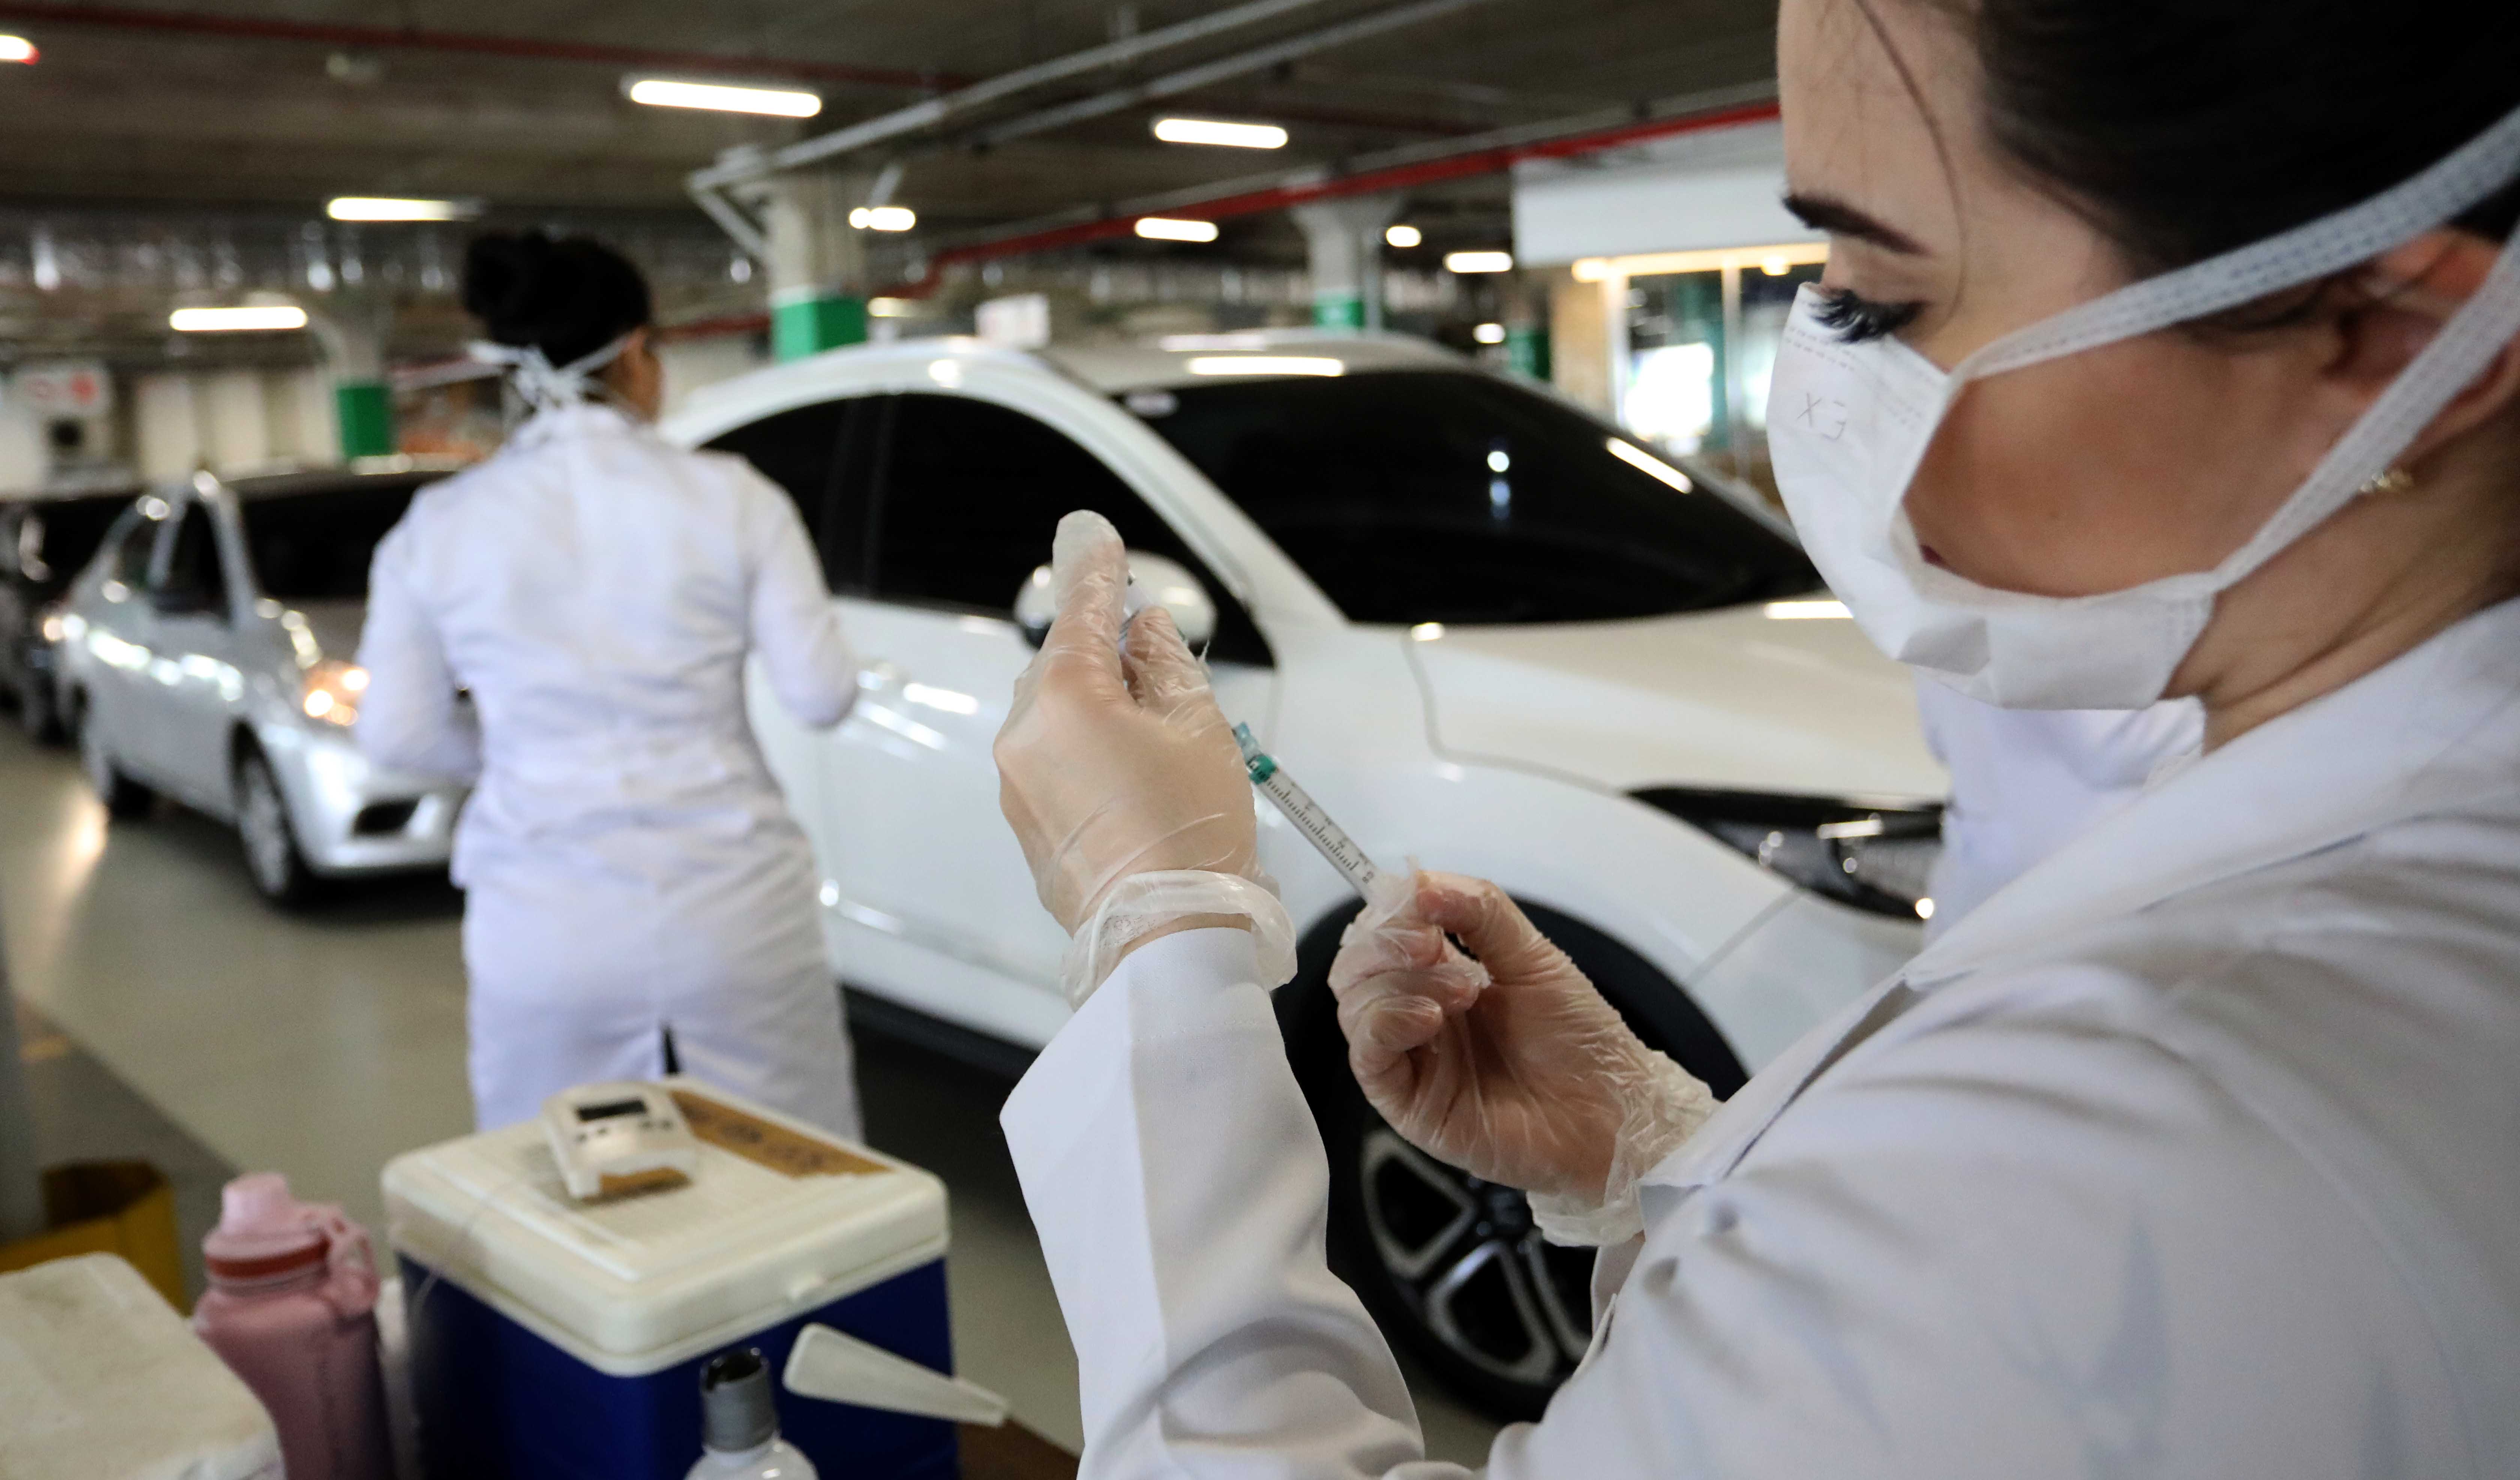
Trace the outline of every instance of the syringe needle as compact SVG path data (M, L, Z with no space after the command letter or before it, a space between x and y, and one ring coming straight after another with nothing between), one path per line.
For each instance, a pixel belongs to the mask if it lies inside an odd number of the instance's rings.
M1304 789L1292 782L1275 759L1260 749L1247 725L1238 724L1233 731L1251 781L1365 899L1372 900L1382 872Z

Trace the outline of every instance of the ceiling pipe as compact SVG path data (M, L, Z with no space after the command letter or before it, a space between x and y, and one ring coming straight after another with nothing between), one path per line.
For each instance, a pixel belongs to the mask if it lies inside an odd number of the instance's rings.
M656 70L786 78L808 81L925 91L962 85L967 77L841 63L799 61L366 24L304 22L213 14L61 3L57 0L0 0L0 21L236 39L292 42L357 49L429 51Z
M985 128L975 136L975 142L995 145L1112 113L1281 65L1286 62L1491 2L1487 0L1419 0L1135 84L1084 98Z
M687 182L696 196L801 166L930 127L1040 86L1109 67L1319 4L1322 0L1248 0L1245 4L1018 69L779 149L745 153L694 173Z
M1635 110L1608 111L1497 131L1447 144L1413 146L1356 157L1343 171L1299 170L1139 199L1103 208L1037 219L983 238L949 243L927 256L928 269L920 282L885 290L890 296L919 296L934 292L942 267L1130 237L1140 216L1166 215L1216 221L1268 212L1311 202L1419 187L1451 180L1505 171L1523 159L1569 157L1684 134L1773 119L1779 115L1772 81L1680 98Z

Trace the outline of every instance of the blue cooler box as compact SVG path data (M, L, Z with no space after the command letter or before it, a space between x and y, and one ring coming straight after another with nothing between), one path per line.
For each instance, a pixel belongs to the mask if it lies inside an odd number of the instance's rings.
M934 1177L687 1078L666 1081L701 1142L701 1165L689 1186L587 1205L567 1198L538 1123L506 1128L399 1156L384 1169L383 1191L409 1310L411 1373L424 1468L430 1480L680 1480L701 1452L698 1372L710 1356L737 1346L758 1347L777 1373L805 1324L824 1323L942 1373L953 1370L943 1260L947 1242L944 1190ZM949 1421L802 1398L778 1387L781 1431L833 1480L953 1480L959 1466Z

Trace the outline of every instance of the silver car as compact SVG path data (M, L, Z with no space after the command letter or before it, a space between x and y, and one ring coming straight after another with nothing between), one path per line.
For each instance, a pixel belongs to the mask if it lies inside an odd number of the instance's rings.
M421 486L450 470L397 465L390 471L297 472L222 481L207 473L144 495L121 517L68 592L62 615L61 677L66 707L90 782L113 818L145 817L160 793L236 827L254 886L275 904L300 904L328 877L443 866L464 788L370 767L351 740L366 674L354 664L373 552Z

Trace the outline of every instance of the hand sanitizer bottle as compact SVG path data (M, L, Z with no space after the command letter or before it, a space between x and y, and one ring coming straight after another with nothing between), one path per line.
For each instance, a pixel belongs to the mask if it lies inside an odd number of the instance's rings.
M704 1366L700 1377L704 1453L688 1473L687 1480L818 1480L815 1467L800 1451L779 1439L770 1374L758 1350L745 1348L720 1354Z

